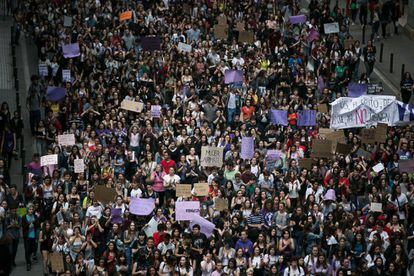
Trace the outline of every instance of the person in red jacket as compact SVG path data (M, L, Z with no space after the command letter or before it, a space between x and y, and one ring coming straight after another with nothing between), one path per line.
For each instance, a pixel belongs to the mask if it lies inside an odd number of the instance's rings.
M165 173L168 174L171 167L172 168L176 169L176 164L174 160L171 159L170 154L166 151L164 151L163 154L163 159L160 163Z

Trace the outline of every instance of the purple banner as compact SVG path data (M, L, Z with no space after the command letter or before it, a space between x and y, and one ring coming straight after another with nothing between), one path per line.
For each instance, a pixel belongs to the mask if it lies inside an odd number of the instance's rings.
M348 86L348 96L352 98L356 98L362 96L362 95L366 95L367 89L367 84L351 83L349 83Z
M287 116L287 111L285 110L270 110L271 114L270 119L273 124L277 125L281 125L286 126L288 125Z
M241 150L241 151L240 155L242 159L252 159L254 155L254 141L253 137L242 137Z
M161 50L161 38L156 36L157 37L145 37L141 38L141 45L143 50L148 51L157 51Z
M200 225L200 231L206 235L208 239L211 235L212 235L216 225L199 215L194 215L191 222L190 227L192 227L196 224Z
M294 16L290 16L290 23L294 25L294 24L298 24L305 23L307 19L306 16L307 15L298 15Z
M229 70L225 71L225 84L235 83L239 83L243 81L243 71L241 70Z
M63 100L66 94L66 89L62 87L48 86L47 89L46 96L46 100L54 102L57 102Z
M112 208L111 211L111 223L115 223L119 224L122 223L123 219L122 218L122 209L118 208Z
M297 125L300 126L315 126L316 124L316 111L314 110L302 110L298 112L298 118Z
M129 207L130 213L140 216L146 216L151 214L155 207L155 200L152 198L139 198L131 197L131 201Z
M75 43L71 44L67 44L62 46L62 48L63 56L66 58L71 58L78 57L80 54L80 50L79 45L78 43Z

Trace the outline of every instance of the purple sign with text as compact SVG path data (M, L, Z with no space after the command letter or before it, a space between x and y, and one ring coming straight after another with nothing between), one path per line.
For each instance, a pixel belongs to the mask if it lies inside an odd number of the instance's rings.
M226 70L225 73L225 84L235 83L239 83L243 81L243 71L241 70Z
M129 208L130 208L130 213L140 216L146 216L151 214L155 207L155 202L153 198L139 198L131 197L131 200Z
M298 113L298 118L297 125L300 126L315 126L316 124L316 111L314 110L300 110Z
M270 115L271 118L270 119L273 124L277 125L281 125L286 126L288 125L287 116L287 111L285 110L272 110L274 109L270 110L271 114Z
M290 23L294 25L294 24L298 24L305 23L307 19L306 16L307 15L298 15L294 16L290 16Z
M63 56L66 58L71 58L78 57L80 54L80 50L79 45L78 43L75 43L71 44L67 44L62 46L62 48Z
M254 141L253 137L243 137L242 140L241 147L241 151L240 155L242 159L252 159L254 156Z
M175 203L176 211L176 220L179 221L192 221L195 216L200 214L200 202L198 201L178 201Z

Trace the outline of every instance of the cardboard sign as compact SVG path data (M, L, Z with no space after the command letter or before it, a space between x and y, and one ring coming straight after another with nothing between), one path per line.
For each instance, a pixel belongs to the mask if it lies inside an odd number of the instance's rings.
M328 23L324 24L324 30L325 34L338 33L339 33L339 26L338 22L333 22L335 23Z
M382 203L371 203L370 206L370 210L373 212L383 212L382 209Z
M409 159L411 160L399 160L398 165L399 163L399 172L402 173L404 172L409 173L409 174L414 172L414 159Z
M176 184L176 197L191 197L192 184Z
M209 187L208 183L195 183L194 186L194 192L196 196L208 196L209 192Z
M53 154L49 155L41 156L41 166L54 165L58 164L58 155L56 154Z
M123 100L121 103L121 109L127 110L130 111L139 113L142 112L144 105L144 104L140 102L136 102L128 100Z
M65 270L63 256L63 255L64 254L60 253L53 252L49 254L49 256L51 267L52 272L64 272Z
M370 144L374 144L376 142L375 137L375 129L361 129L361 141L364 143Z
M201 150L201 157L200 162L201 166L206 167L221 167L223 164L223 148L219 147L205 146L203 146Z
M251 31L243 31L239 32L239 37L238 42L241 43L245 43L252 44L254 41L254 33Z
M302 158L304 159L299 159L299 167L303 169L304 168L309 169L307 170L312 169L313 161L311 158Z
M102 185L97 185L99 186L95 186L94 190L95 194L95 198L99 201L103 203L106 203L113 202L117 193L116 194L115 188L107 188L106 186Z
M317 140L313 140L312 145L313 150L312 153L312 157L324 158L328 158L331 157L332 145L332 141L328 140L316 139Z
M215 25L214 28L214 36L218 39L227 40L228 36L228 27L226 26L219 25Z
M120 22L131 19L132 17L132 11L125 11L127 12L120 13L119 18Z
M214 202L215 204L215 208L217 211L221 211L228 210L228 201L226 199L222 198L215 198Z
M58 135L58 144L62 146L72 146L76 144L75 137L75 135L73 134L65 134L63 135Z
M77 173L83 173L85 171L85 167L84 160L82 159L75 159L74 162L74 172Z
M350 46L354 44L354 40L350 38L349 38L344 41L344 45L345 51L347 48L348 50Z
M71 27L72 25L73 18L70 16L68 16L64 15L64 27Z
M192 46L188 44L180 42L179 42L178 46L178 50L182 51L183 52L188 52L188 53L192 51Z
M375 135L375 140L379 143L385 143L386 141L388 130L388 125L383 123L378 123L376 128Z
M244 29L245 23L243 22L237 22L236 25L236 30L240 32L243 31L244 31Z
M328 108L327 104L320 104L317 106L317 110L319 113L328 114Z
M336 153L340 154L344 154L345 155L349 154L353 147L353 146L349 144L345 144L339 143L336 145Z
M328 128L319 128L318 133L318 134L320 138L324 138L326 139L328 135L332 133L334 131Z
M62 72L62 81L65 82L71 82L71 71L68 69L63 69Z
M198 201L178 201L175 203L176 211L176 220L179 221L190 221L193 219L194 215L199 215L200 213L200 202Z

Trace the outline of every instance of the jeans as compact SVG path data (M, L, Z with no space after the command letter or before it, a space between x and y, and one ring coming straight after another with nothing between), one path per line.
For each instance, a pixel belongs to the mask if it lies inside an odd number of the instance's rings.
M227 121L228 123L232 123L234 120L235 115L236 113L236 109L234 108L227 108Z
M40 110L36 110L34 111L30 111L30 127L32 135L36 134L35 133L35 129L37 126L37 125L41 119L41 112Z

